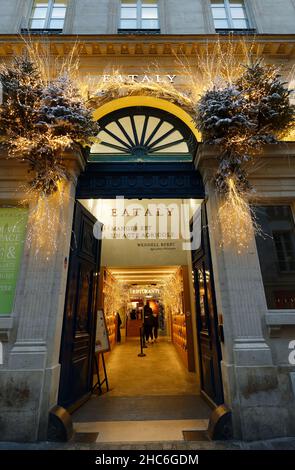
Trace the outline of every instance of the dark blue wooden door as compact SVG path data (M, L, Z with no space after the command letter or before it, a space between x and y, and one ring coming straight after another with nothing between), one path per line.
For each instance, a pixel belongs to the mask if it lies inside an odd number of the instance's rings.
M196 301L198 340L200 371L201 387L201 393L213 406L223 403L223 392L220 363L221 361L221 349L218 331L218 321L213 274L210 249L208 226L205 202L202 205L201 223L202 231L200 248L192 253L193 270L194 278Z
M98 291L100 254L101 250L101 241L94 238L93 229L96 220L78 201L76 202L71 243L71 250L66 298L60 358L61 368L61 376L59 394L59 404L67 408L81 404L90 395L92 386L92 375L95 338L96 311Z

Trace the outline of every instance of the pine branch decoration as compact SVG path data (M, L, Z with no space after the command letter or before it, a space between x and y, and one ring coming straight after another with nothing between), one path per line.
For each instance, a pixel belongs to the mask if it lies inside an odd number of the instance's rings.
M4 91L4 102L0 109L0 140L7 147L8 157L29 163L29 169L34 175L30 183L31 188L38 193L47 196L57 191L59 181L68 180L70 176L63 161L63 152L76 144L83 146L91 146L99 131L98 123L93 120L91 111L68 75L65 74L49 81L45 81L39 68L27 54L23 56L15 58L12 64L2 66L0 70L0 78Z
M221 193L226 195L229 191L229 178L233 179L238 190L242 194L251 192L251 186L248 180L247 165L254 155L260 151L263 144L275 143L289 133L290 129L294 128L295 108L290 102L291 91L287 89L286 85L275 67L263 65L260 60L246 67L243 74L232 83L228 83L224 88L209 90L202 96L196 107L196 123L203 136L205 143L217 145L220 149L219 164L215 179L216 188Z

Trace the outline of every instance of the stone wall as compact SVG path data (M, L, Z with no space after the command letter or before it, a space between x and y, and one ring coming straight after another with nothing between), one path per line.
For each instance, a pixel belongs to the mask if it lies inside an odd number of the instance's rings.
M295 434L294 367L288 363L288 344L295 336L295 312L268 312L266 304L254 238L249 250L244 257L237 258L226 252L222 253L219 249L218 235L212 229L210 233L218 307L218 313L223 313L225 334L222 369L226 401L233 410L235 436L247 439L254 439ZM13 315L8 318L0 318L0 338L4 339L4 364L0 366L0 440L36 440L46 438L48 411L56 402L59 380L59 355L67 272L65 260L69 257L69 243L72 220L75 187L74 183L70 189L73 199L65 215L68 229L67 237L60 243L58 251L50 261L35 258L33 254L25 249L16 295ZM265 165L254 172L251 177L261 199L269 203L286 202L295 204L295 184L294 145L282 144L266 148L264 158ZM0 159L0 205L16 205L22 197L21 185L26 179L26 168L21 164L16 165L2 155ZM81 57L81 73L101 74L106 66L113 64L120 65L128 72L134 73L155 60L154 55L137 57L131 54L126 56ZM210 172L215 163L216 149L200 151L200 164L206 185L210 227L216 219L217 202L210 181ZM162 69L166 74L176 70L175 57L165 55L158 57ZM286 69L292 67L292 61L285 59L275 59L279 62L285 61ZM72 170L79 174L82 162ZM185 86L182 76L180 86Z
M37 254L34 246L25 246L14 302L13 312L10 317L0 316L0 335L4 345L4 362L0 367L0 440L27 441L46 440L48 413L51 407L57 403L60 370L59 357L64 307L73 213L75 197L74 178L67 188L69 198L67 206L59 209L66 226L66 233L57 232L57 251L50 257L43 255L42 251ZM1 153L0 162L0 206L17 206L23 195L21 189L27 179L27 169L25 165L17 164L12 160L8 160ZM80 154L69 156L66 160L73 175L83 166ZM33 200L28 209L33 209Z
M69 0L69 4L64 27L64 34L116 34L118 29L120 14L120 0ZM159 0L160 27L163 34L210 34L215 33L210 4L210 0ZM260 34L294 34L295 12L294 0L244 0L251 26ZM0 0L0 34L12 34L20 32L20 28L27 25L34 0Z
M286 316L283 311L271 312L267 308L254 234L248 248L238 256L229 249L220 249L220 237L224 228L216 223L219 204L210 180L216 164L214 149L204 147L199 150L199 166L204 177L206 186L208 216L214 275L216 290L218 313L223 315L225 335L225 341L222 347L223 358L222 363L222 372L225 397L225 401L233 411L234 432L236 437L246 440L263 439L295 435L295 406L294 373L295 367L289 364L289 342L295 339L295 312ZM295 144L266 147L263 156L264 162L260 169L255 172L252 182L257 189L257 200L261 203L275 204L288 202L294 205L295 193Z

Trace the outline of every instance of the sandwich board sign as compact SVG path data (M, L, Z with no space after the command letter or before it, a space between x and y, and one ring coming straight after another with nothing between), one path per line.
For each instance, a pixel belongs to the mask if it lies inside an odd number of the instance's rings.
M110 350L109 337L104 313L103 309L101 309L97 311L96 331L95 350L95 354L106 352Z

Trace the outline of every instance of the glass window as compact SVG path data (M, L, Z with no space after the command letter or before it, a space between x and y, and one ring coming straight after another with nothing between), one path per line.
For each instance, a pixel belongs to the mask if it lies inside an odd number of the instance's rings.
M137 21L135 20L121 20L121 29L137 29Z
M233 19L237 18L240 19L245 17L244 9L240 7L236 8L231 8L231 12L232 16Z
M158 19L158 9L156 8L142 8L142 18L153 19Z
M228 23L226 19L224 20L219 20L219 19L214 21L215 24L215 28L218 29L227 29L228 27Z
M224 19L228 18L227 17L225 8L212 8L213 18L216 19L220 19L218 18Z
M158 21L156 20L142 20L141 23L141 28L139 29L158 29Z
M31 26L30 24L31 29L44 29L45 27L45 21L40 19L41 20L36 19L32 19L34 20L31 20Z
M99 142L94 144L91 149L91 160L99 162L114 161L121 162L139 161L154 162L177 162L191 162L196 148L195 140L190 130L183 126L183 123L173 116L159 110L151 109L145 112L139 108L123 108L120 113L110 114L100 120L100 130L98 134Z
M137 8L122 8L121 11L121 18L124 19L136 19L137 17Z
M63 7L61 8L54 7L52 10L52 14L51 17L54 18L59 18L64 19L66 14L66 8Z
M256 206L255 211L258 222L262 228L264 236L257 236L256 241L261 270L267 303L269 309L295 309L295 228L293 214L290 206L283 205L281 206Z
M64 21L65 20L52 19L51 21L50 19L49 28L52 29L63 29Z
M233 20L233 24L234 28L239 29L246 29L248 28L247 21L242 19L238 19L240 20Z
M47 8L36 7L34 11L34 18L46 19L47 12Z
M156 0L122 0L121 5L120 29L159 29L159 24L158 1Z
M246 13L244 2L241 0L211 0L211 4L212 12L214 23L216 29L249 29L249 24Z
M30 20L30 29L63 29L67 6L67 0L53 0L43 1L35 0L33 6L32 12Z

